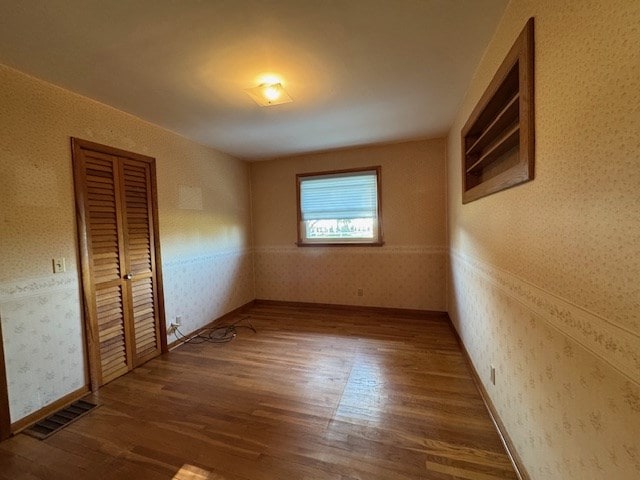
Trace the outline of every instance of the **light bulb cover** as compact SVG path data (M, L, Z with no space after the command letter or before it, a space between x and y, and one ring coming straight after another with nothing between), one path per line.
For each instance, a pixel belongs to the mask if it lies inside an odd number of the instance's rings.
M260 106L272 106L292 102L292 99L284 89L281 83L263 83L256 87L250 88L245 90L250 97Z

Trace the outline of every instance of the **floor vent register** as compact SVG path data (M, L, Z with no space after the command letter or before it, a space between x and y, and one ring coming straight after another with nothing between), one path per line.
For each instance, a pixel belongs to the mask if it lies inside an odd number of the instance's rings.
M84 400L80 400L56 412L21 432L31 436L43 440L85 415L98 405Z

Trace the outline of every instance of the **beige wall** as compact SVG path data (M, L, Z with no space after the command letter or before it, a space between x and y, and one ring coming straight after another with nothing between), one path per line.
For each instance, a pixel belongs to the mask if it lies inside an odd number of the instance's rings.
M436 310L445 310L444 278L446 257L445 204L445 140L440 139L334 151L253 163L251 167L256 283L256 297L262 299ZM381 247L297 247L295 174L368 166L381 165L383 224L385 245ZM357 288L365 290L362 297L357 296Z
M254 298L250 235L249 165L114 109L0 66L0 261L0 309L6 358L12 422L17 420L85 384L72 175L69 137L73 136L155 157L157 161L160 235L162 253L167 324L177 315L182 315L185 332L191 331L230 310ZM66 257L67 273L52 275L53 257Z
M625 0L590 1L512 0L475 74L448 140L448 215L451 255L449 310L474 363L533 480L606 479L628 480L640 478L640 315L640 161L640 2ZM536 180L466 205L461 205L460 166L460 130L529 16L535 16ZM497 385L489 383L490 363L497 367Z

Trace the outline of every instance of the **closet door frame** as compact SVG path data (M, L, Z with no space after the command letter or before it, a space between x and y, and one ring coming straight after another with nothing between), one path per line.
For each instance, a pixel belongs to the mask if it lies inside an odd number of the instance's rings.
M155 293L158 307L158 326L160 334L160 341L161 353L168 352L165 314L161 254L160 251L157 192L155 158L72 137L71 144L73 161L75 193L77 228L82 283L82 293L81 298L88 367L90 385L93 392L99 389L101 374L100 346L97 329L92 324L91 319L96 317L96 312L91 311L94 304L92 300L95 295L95 291L91 275L91 262L87 215L84 200L86 196L86 186L80 181L83 177L80 159L82 154L81 149L90 150L112 156L140 161L149 164L150 172L152 231L154 239L152 253L155 260L154 270L156 283L156 289Z

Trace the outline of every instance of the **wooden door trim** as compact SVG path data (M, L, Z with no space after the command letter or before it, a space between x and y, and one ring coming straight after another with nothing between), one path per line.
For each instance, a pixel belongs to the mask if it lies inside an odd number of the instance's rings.
M90 274L90 266L92 262L92 253L89 247L87 222L86 201L88 197L87 188L81 163L81 155L82 144L72 137L72 154L74 179L76 215L79 250L79 260L82 288L81 302L87 355L85 361L88 368L91 390L96 391L101 382L101 373L98 353L99 345L98 329L94 328L89 319L96 317L95 303L90 299L96 296Z
M80 267L82 282L82 294L81 298L84 325L87 348L87 358L90 384L92 392L97 390L101 382L101 376L98 332L91 324L90 318L96 318L95 305L92 299L95 295L90 273L91 255L88 240L86 203L87 193L86 186L82 179L81 156L84 149L117 157L126 158L148 163L150 167L152 210L153 220L152 225L154 239L155 271L157 286L156 294L158 302L158 319L160 334L160 344L162 353L168 351L167 347L162 268L160 252L156 172L155 158L85 140L72 137L71 144L74 174L75 197L80 259Z
M150 157L146 157L151 159L149 178L150 182L151 212L152 216L153 244L152 254L154 258L156 287L155 294L159 316L159 329L161 353L168 353L165 312L163 282L162 265L160 243L157 190L157 185L155 159Z
M156 282L156 297L158 310L160 317L160 340L161 352L165 353L169 351L167 343L167 333L165 315L162 265L160 243L158 209L156 172L155 167L155 158L150 167L150 182L151 188L150 192L152 200L151 211L153 217L152 219L154 242L152 253L155 256L156 274L155 278Z
M8 386L5 367L5 360L3 346L2 327L0 321L0 440L3 440L7 438L11 435L11 421L9 408L8 391Z

